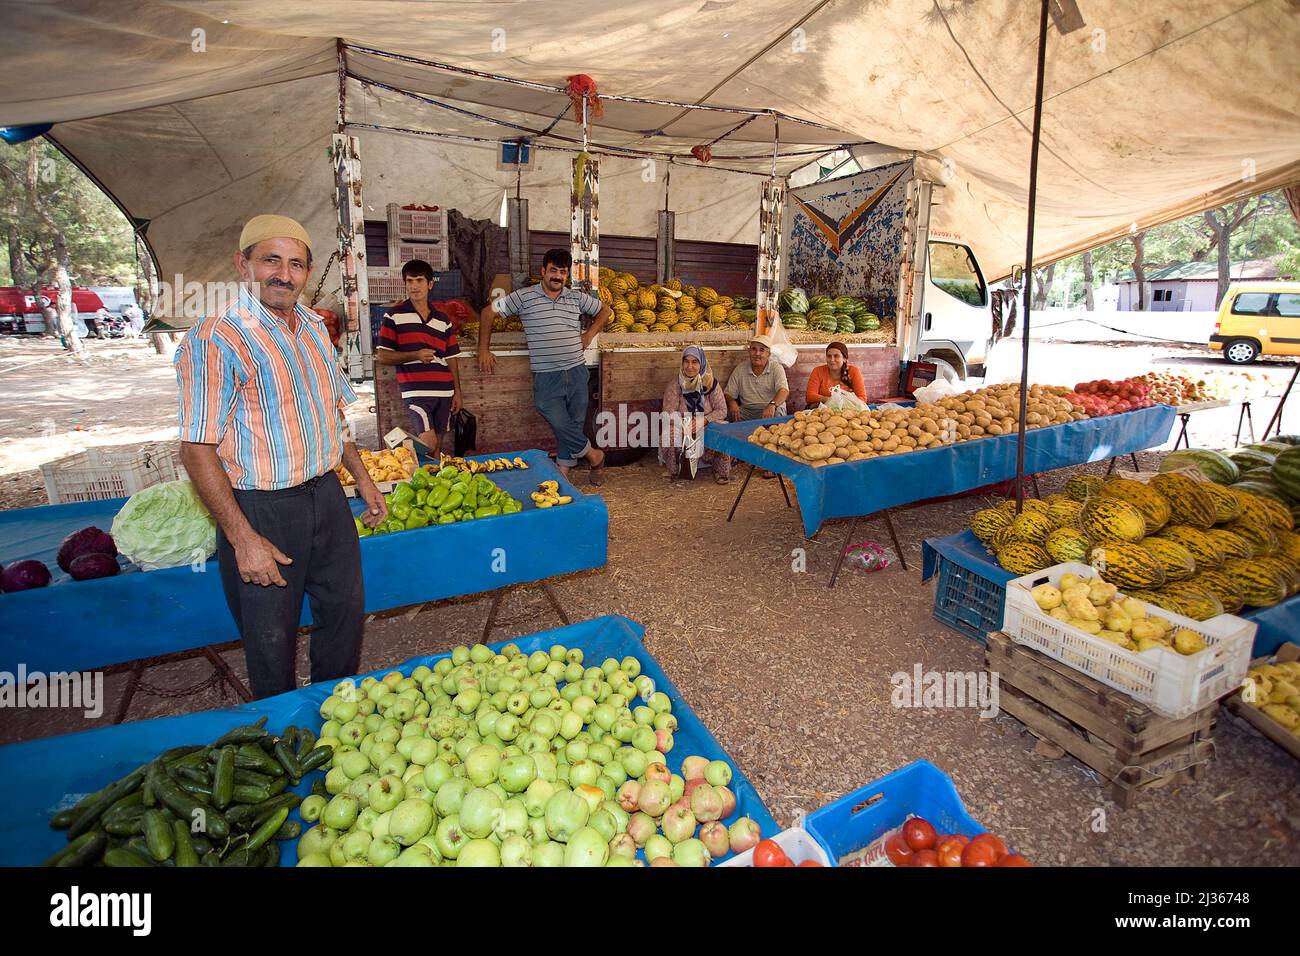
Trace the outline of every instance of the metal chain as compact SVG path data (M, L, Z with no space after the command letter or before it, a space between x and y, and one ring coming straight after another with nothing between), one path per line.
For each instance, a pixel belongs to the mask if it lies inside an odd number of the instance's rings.
M177 699L190 696L204 690L221 681L221 673L214 668L209 676L189 686L179 689L165 689L149 683L141 677L137 682L137 692L141 692L151 696L167 699ZM224 698L224 682L222 686Z
M330 268L339 257L340 253L338 249L335 249L327 262L321 272L318 284L310 300L309 307L314 307L320 298L322 288L328 276Z

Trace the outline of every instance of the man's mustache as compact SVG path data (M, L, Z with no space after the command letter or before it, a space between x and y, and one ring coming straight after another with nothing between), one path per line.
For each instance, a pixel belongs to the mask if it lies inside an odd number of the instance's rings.
M281 288L293 292L294 288L292 285L279 280L268 280L262 284L275 288Z

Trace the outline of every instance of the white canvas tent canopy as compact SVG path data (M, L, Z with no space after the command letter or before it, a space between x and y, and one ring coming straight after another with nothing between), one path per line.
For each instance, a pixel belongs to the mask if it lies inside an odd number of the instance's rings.
M136 217L144 221L164 278L178 272L195 281L230 278L232 249L242 221L259 212L279 211L301 218L322 250L334 247L333 178L325 152L338 119L338 39L347 44L346 118L362 141L366 205L380 212L390 201L433 201L492 218L515 175L499 168L491 144L547 127L567 103L556 91L575 72L593 76L601 93L754 111L749 114L610 100L593 140L631 156L602 168L602 233L650 235L663 200L662 173L647 183L642 152L672 157L672 201L679 238L755 242L759 173L770 172L773 135L780 129L781 174L843 143L887 157L915 152L929 178L943 184L932 225L968 240L993 278L1023 260L1038 4L1007 0L619 0L593 4L546 0L441 3L337 0L56 0L0 3L0 52L8 80L0 94L0 126L54 122L50 135ZM1300 179L1300 8L1287 0L1186 1L1078 0L1082 23L1062 19L1049 31L1034 259L1046 261L1139 228ZM567 230L569 153L547 151L522 178L533 228ZM571 148L581 130L566 116L537 144ZM736 172L700 169L688 149L716 139L713 164ZM525 81L530 87L438 68L434 63Z

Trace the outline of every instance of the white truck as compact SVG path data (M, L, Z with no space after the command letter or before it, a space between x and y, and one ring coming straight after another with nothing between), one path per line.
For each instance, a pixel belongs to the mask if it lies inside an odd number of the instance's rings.
M961 237L930 229L930 214L937 186L918 177L911 160L885 165L848 176L791 189L787 197L783 227L783 285L801 287L810 295L854 295L866 298L878 316L896 316L900 362L926 361L953 370L946 378L981 378L994 332L990 285L970 246Z

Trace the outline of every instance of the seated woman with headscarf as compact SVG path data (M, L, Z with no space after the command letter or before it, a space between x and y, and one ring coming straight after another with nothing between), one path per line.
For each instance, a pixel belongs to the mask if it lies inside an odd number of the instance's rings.
M666 387L661 408L669 423L667 441L661 443L659 459L666 466L668 479L677 480L684 459L696 458L698 463L711 462L715 483L728 484L731 460L729 456L702 447L702 435L707 423L727 421L727 405L723 390L714 379L703 350L695 345L683 349L680 373Z
M810 375L806 391L806 405L810 408L830 400L832 388L837 385L846 391L851 391L856 397L865 402L867 398L862 375L860 369L848 363L848 349L843 343L836 341L829 344L826 349L826 364L816 367Z

